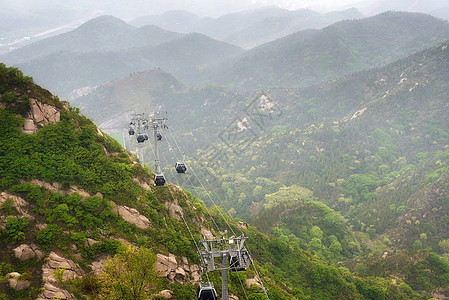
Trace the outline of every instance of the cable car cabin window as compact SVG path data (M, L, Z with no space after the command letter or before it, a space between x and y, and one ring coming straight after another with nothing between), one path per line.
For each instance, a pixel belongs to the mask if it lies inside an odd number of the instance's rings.
M164 175L156 175L154 181L156 186L163 186L165 183L165 179Z
M134 129L130 128L128 133L130 134L128 135L134 135L135 133Z
M178 163L180 162L176 163L175 168L177 172L178 173L185 173L186 171L186 167L184 163Z
M137 136L137 142L140 143L144 142L145 140L145 139L144 135L140 134Z

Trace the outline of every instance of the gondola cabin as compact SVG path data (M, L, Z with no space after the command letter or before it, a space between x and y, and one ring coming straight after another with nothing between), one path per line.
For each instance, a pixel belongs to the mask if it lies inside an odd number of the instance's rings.
M177 162L175 166L175 168L178 174L179 173L185 173L186 171L186 166L185 164L181 162Z
M212 282L200 282L200 283L197 289L197 295L199 300L218 300L217 293Z
M160 133L157 133L156 137L157 135L157 140L160 141L162 140L162 135Z
M240 254L241 255L231 256L229 260L229 267L230 271L244 271L249 267L250 261L250 260L247 252L245 248Z
M149 138L149 136L145 134L144 137L145 140L148 140Z
M131 135L134 135L135 133L134 129L132 128L130 128L128 132L130 136Z
M137 142L139 143L143 143L145 140L145 138L143 134L139 134L137 137Z
M165 183L165 176L162 174L157 174L156 176L155 174L154 181L156 186L163 186Z

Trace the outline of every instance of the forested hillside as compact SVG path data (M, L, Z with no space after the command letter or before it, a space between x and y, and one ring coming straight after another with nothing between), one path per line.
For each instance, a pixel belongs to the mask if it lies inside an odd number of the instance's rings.
M226 134L212 147L206 148L192 160L202 158L200 165L213 175L216 194L221 204L229 214L246 218L254 216L252 222L259 229L317 254L330 260L357 257L346 265L356 273L404 278L414 288L431 291L444 282L441 274L425 273L428 251L434 251L445 257L448 253L447 215L448 137L448 79L449 61L448 42L436 46L384 67L354 74L329 83L301 89L269 90L255 98L256 103L270 102L275 109L252 115L247 111L228 125L224 131L235 136L230 138ZM235 128L245 116L246 133L227 128ZM410 259L420 264L412 266L403 261ZM419 274L420 280L416 279L413 273ZM263 120L265 129L260 129ZM438 260L436 255L429 260Z
M372 17L355 20L349 20L338 22L306 36L300 31L273 42L262 45L247 52L241 59L224 70L223 74L214 80L217 84L226 84L241 88L253 88L260 89L278 87L300 87L313 85L338 78L342 75L384 65L417 52L449 38L449 23L425 14L398 12L386 12Z
M354 276L346 269L335 266L279 238L271 238L240 222L234 221L220 212L220 208L206 208L200 199L172 184L154 188L151 170L144 168L126 151L74 108L33 83L31 78L23 75L19 70L0 65L0 187L1 191L0 218L1 253L0 270L0 296L5 299L48 299L52 298L79 299L96 298L119 299L162 299L167 292L177 299L195 299L194 289L199 279L197 250L196 245L205 232L221 235L240 233L248 237L247 247L252 256L253 266L245 272L230 273L230 293L242 299L297 299L384 299L389 296L398 299L419 299L423 298L401 280L393 281L379 277ZM180 269L173 274L163 265L164 259L177 263ZM208 276L221 294L219 273L213 273ZM131 273L138 276L133 280L127 278Z

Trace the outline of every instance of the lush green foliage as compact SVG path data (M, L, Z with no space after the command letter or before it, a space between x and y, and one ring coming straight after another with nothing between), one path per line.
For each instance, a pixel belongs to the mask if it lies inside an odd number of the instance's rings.
M100 290L100 299L147 299L151 295L157 292L160 284L161 278L154 269L156 261L156 255L144 248L135 249L137 248L128 245L107 262L100 276L101 287Z

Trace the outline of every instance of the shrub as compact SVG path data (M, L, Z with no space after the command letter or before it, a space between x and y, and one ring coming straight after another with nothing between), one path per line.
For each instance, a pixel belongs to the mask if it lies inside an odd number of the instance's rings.
M49 246L52 245L57 238L61 232L61 228L58 226L54 224L50 224L45 228L41 229L36 235L37 242L41 245L45 246Z

